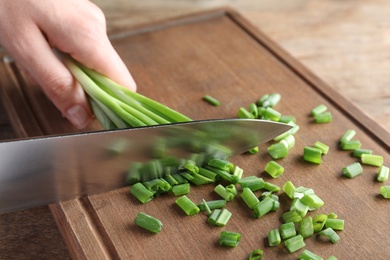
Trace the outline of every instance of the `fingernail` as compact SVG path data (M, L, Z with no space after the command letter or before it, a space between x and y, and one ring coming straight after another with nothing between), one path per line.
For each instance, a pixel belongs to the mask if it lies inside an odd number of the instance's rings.
M68 109L66 113L66 116L70 121L73 125L79 129L82 129L86 127L89 122L89 116L86 110L80 105L74 105L74 106Z

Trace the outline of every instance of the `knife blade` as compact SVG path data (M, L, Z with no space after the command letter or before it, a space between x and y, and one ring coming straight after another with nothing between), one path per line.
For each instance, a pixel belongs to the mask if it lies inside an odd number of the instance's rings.
M289 125L270 121L251 119L219 119L217 120L206 120L136 128L91 132L0 142L0 213L25 209L103 192L122 187L126 185L126 177L129 182L144 181L154 177L162 177L161 165L167 164L177 166L184 160L201 158L205 160L210 157L227 158L246 151L258 145L269 141L278 135L290 129ZM148 177L139 170L140 166L148 169ZM151 168L155 167L150 176Z

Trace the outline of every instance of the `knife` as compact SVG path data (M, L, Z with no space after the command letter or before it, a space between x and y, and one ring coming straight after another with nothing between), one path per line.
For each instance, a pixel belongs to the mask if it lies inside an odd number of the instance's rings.
M125 129L121 129L42 137L0 142L0 213L25 209L103 192L122 187L126 185L126 177L129 184L139 181L146 181L153 177L163 177L165 167L178 170L183 160L196 160L200 164L209 158L214 157L226 159L269 141L290 129L290 125L270 121L253 119L220 119L216 120L207 120ZM139 170L147 169L147 175Z

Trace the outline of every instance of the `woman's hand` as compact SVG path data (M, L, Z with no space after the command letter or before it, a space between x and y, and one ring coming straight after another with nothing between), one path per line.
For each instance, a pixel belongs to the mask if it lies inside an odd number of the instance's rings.
M84 65L101 73L121 84L135 91L136 85L128 70L112 46L107 36L105 18L101 10L95 5L87 0L0 0L0 44L8 51L18 64L22 66L34 79L37 83L41 85L45 93L68 120L76 127L81 129L87 126L92 118L92 113L87 101L85 93L66 68L55 55L52 48L71 55L75 59Z

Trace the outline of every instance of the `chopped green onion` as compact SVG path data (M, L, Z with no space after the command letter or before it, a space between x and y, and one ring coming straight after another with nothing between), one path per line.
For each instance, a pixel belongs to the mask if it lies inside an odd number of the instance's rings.
M263 116L269 120L274 121L279 121L280 117L281 117L281 113L270 107L267 107L263 113Z
M277 141L279 141L284 138L288 136L289 135L294 135L299 129L300 128L299 125L298 125L292 121L288 122L287 124L292 126L292 128L285 132L279 135L272 140Z
M318 255L313 253L310 251L305 249L299 256L299 259L302 260L323 260L323 258Z
M163 177L171 186L172 187L179 184L175 178L170 174L167 174Z
M305 204L298 198L294 198L292 203L290 207L290 210L294 210L302 217L306 216L306 215L309 210L309 206Z
M313 218L313 222L314 232L319 232L324 228L326 221L328 218L328 216L324 214L318 214Z
M203 100L209 103L214 106L220 106L220 101L219 101L213 97L209 95L205 95L204 97L203 95Z
M325 228L332 228L334 230L344 230L344 221L343 219L331 218L328 217L325 224Z
M296 118L294 116L286 115L282 115L279 120L279 122L284 123L289 123L291 121L295 123L296 122Z
M352 130L347 130L344 134L340 139L340 143L341 143L352 140L352 138L356 135L356 131L351 129Z
M259 147L255 147L251 148L249 151L248 149L248 153L253 154L257 154L259 151Z
M258 113L258 118L263 119L265 119L263 115L266 109L267 108L261 107L256 108L258 109L257 115Z
M311 110L311 114L312 116L316 116L317 115L325 112L326 110L327 112L327 106L323 105L325 104L321 104L317 106Z
M272 211L274 205L274 201L273 199L269 197L265 197L265 198L255 205L253 209L253 216L256 218L260 218L271 211Z
M227 185L225 189L226 189L226 191L234 195L235 197L238 193L238 192L235 185L234 184L230 184L228 185Z
M276 178L282 175L284 171L284 169L281 165L274 161L269 161L265 167L265 170L271 177Z
M298 230L299 234L301 234L303 238L307 238L313 235L314 234L314 230L313 221L312 217L308 216L309 217L304 217L301 222L298 223Z
M203 176L214 181L215 181L217 176L218 176L217 173L214 172L205 168L201 167L199 167L199 171L198 173Z
M269 182L265 182L264 185L263 189L267 190L271 192L277 192L281 190L282 189L278 186Z
M261 178L259 178L255 176L249 176L238 180L237 184L238 183L241 187L242 189L246 187L247 187L253 191L256 191L264 188L265 184L265 181Z
M224 246L234 247L238 245L240 241L241 237L241 234L236 232L227 231L223 231L220 233L219 244L219 245Z
M360 158L362 154L372 154L372 150L368 149L364 149L358 148L353 151L353 155L354 157L358 157Z
M295 188L294 193L294 198L298 198L301 199L304 195L309 194L315 194L313 189L304 187L302 186Z
M355 150L360 148L361 146L361 142L358 140L348 140L350 141L345 141L341 143L341 149L344 150Z
M364 164L368 165L377 166L379 167L383 165L383 156L378 155L366 154L362 154L361 157L361 162Z
M191 174L197 173L199 172L199 168L195 165L195 162L188 162L184 164L183 169L185 169L191 173L193 173Z
M249 259L247 260L262 260L264 255L264 254L263 250L259 249L255 249L257 250L252 251L250 255L249 254Z
M292 253L296 251L297 251L307 245L305 244L304 239L302 236L302 235L299 234L295 236L288 239L284 241L284 244L288 251L288 252Z
M322 156L322 150L318 148L307 146L305 146L304 149L304 154L303 159L306 161L317 164L321 164L322 160L321 154Z
M261 96L258 100L256 104L257 106L262 107L264 102L267 100L268 100L268 99L270 95L268 94L264 94L266 95Z
M203 203L204 209L207 213L207 215L211 215L212 212L206 201L203 199ZM198 206L200 209L199 205ZM201 208L200 210L202 210Z
M271 192L272 191L266 191L268 192L263 192L260 196L259 198L262 200L263 199L266 197L269 197L276 201L280 200L279 199L279 197Z
M151 180L149 181L143 182L143 185L148 189L157 194L159 194L163 192L167 192L171 190L171 186L170 185L166 180L162 178L158 178L158 179Z
M227 171L207 165L205 168L216 173L218 177L231 183L236 183L238 181L238 177L236 176L235 176Z
M240 107L238 113L238 118L250 119L254 119L254 117L252 113L251 113L246 109L242 107Z
M193 179L195 178L194 175L189 172L180 172L181 177L182 176L189 181L195 180Z
M200 210L195 203L194 203L185 195L181 196L183 197L178 198L175 202L187 215L193 215L197 214Z
M232 215L232 213L226 209L223 209L219 215L215 223L216 226L225 226L231 217Z
M300 126L291 121L287 124L294 126L289 130L290 134L294 135L299 131L300 127Z
M337 243L340 239L340 238L336 232L331 228L327 228L318 233L321 235L323 235L329 238L332 243Z
M239 180L242 178L243 173L243 169L237 166L235 166L233 172L233 176L236 176L238 181Z
M244 187L242 192L240 196L242 196L241 197L249 208L252 209L259 203L259 199L256 196L251 190L250 188L246 187Z
M286 137L290 135L293 135L291 132L292 129L289 130L279 135L272 140L277 141L279 141Z
M210 201L202 202L197 206L201 209L199 210L206 210L206 206L205 203L207 204L208 208L212 210L214 209L218 209L223 208L226 204L226 200L214 200Z
M208 221L210 224L218 226L225 226L231 217L232 215L232 213L226 209L221 210L219 209L215 209L209 216Z
M310 210L317 209L323 206L324 205L324 201L318 196L315 194L305 194L301 199L300 198L301 202L307 205L308 205Z
M234 168L234 164L226 160L221 159L217 158L211 158L207 163L207 165L211 166L216 168L230 173L233 172Z
M387 181L389 177L389 168L383 165L381 167L380 165L379 171L377 176L377 180L381 182Z
M327 217L331 219L337 219L338 217L336 213L332 212L328 214Z
M214 188L214 191L219 195L225 200L228 201L232 201L236 195L237 193L235 194L231 192L224 187L220 184Z
M296 231L294 222L286 222L281 225L280 230L281 237L285 240L290 238L296 235Z
M159 220L153 217L142 212L139 212L136 217L135 219L135 223L136 225L145 229L151 232L155 233L159 233L161 230L163 226L162 222Z
M295 144L295 137L291 134L290 134L286 136L280 141L284 141L287 143L287 147L289 151Z
M322 154L327 154L329 150L329 146L319 141L318 141L312 146L319 149L322 151Z
M267 149L269 154L270 154L273 159L278 159L286 157L288 153L288 148L282 143L277 143L270 145Z
M213 183L216 181L212 179L210 179L208 178L203 175L202 175L198 173L196 173L192 174L193 178L189 181L192 183L199 186L199 185L210 184L208 183Z
M293 199L294 197L294 193L295 187L291 181L286 181L288 182L285 182L283 186L283 190L287 195L289 198Z
M213 183L216 181L208 178L203 175L202 175L198 173L193 173L191 174L191 178L188 178L189 181L194 184L200 186L198 185L210 184L208 183ZM187 177L188 177L188 175L184 176Z
M284 222L284 223L291 222L297 223L298 222L302 221L302 218L300 214L294 210L290 210L282 214L282 218Z
M390 199L390 185L386 186L381 186L380 189L380 193L384 198L389 199Z
M271 211L275 211L279 209L280 207L280 202L275 200L274 200L272 209L271 210Z
M215 211L211 211L213 212L209 215L208 222L209 223L213 225L215 225L216 222L219 216L222 211L223 210L217 209L213 210Z
M188 180L179 174L177 173L178 174L173 174L172 176L178 183L179 184L189 183L188 182Z
M321 113L315 116L315 122L318 123L328 123L332 122L332 114L329 112L324 112L322 113Z
M278 229L273 229L268 232L268 241L270 246L276 246L280 244L281 243L281 239L280 234Z
M349 178L353 178L363 173L363 169L360 163L359 162L355 162L344 168L342 170L343 175Z
M178 185L172 187L172 191L175 196L179 196L187 194L190 192L190 187L189 183L187 183Z
M249 106L249 112L255 117L253 118L258 118L258 109L255 103L250 103Z
M282 96L278 93L273 93L269 95L268 96L263 102L262 101L260 106L265 107L273 107L280 101L281 97Z
M145 187L142 183L139 182L135 184L130 188L130 193L137 198L140 202L144 204L148 202L153 199L154 193Z

